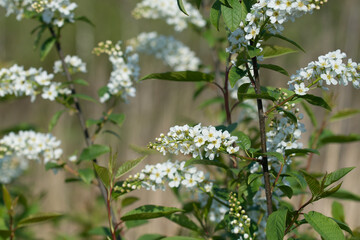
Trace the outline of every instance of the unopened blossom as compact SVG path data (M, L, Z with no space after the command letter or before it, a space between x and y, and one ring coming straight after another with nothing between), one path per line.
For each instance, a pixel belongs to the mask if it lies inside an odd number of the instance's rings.
M72 22L75 20L73 11L77 8L77 4L68 0L0 0L0 6L6 9L6 17L12 14L16 15L17 20L23 19L26 15L35 17L39 16L44 23L49 24L53 24L58 27L62 27L64 25L65 21Z
M235 31L231 32L228 38L230 45L227 49L228 52L233 53L240 53L246 46L251 45L250 41L254 41L260 35L260 26L264 26L265 30L273 34L279 34L284 30L283 24L289 20L294 21L294 19L299 17L306 13L310 13L315 9L319 9L321 4L327 1L309 0L260 0L253 4L244 21L241 22L239 26ZM260 49L261 40L256 47Z
M318 57L318 61L313 61L308 64L308 66L299 70L295 74L291 76L291 79L288 83L290 90L294 90L296 94L301 95L305 95L309 91L311 86L318 87L326 90L328 85L340 85L347 86L350 82L355 88L360 89L360 64L354 62L350 58L346 63L345 59L347 55L339 50L335 50L337 51L330 52L324 55Z
M48 99L52 101L57 97L61 95L68 95L72 92L67 88L62 86L61 83L52 81L55 75L48 73L40 68L39 69L33 68L26 70L21 66L15 65L9 68L4 68L0 69L0 98L8 95L23 96L30 96L32 101L34 101L37 95L41 94L43 99Z
M212 160L222 152L230 154L235 154L239 151L239 147L235 145L238 139L236 136L231 136L228 131L217 130L214 126L203 127L199 124L193 127L187 125L170 127L170 130L166 135L162 134L157 138L155 143L151 143L150 147L155 149L165 155L166 153L177 154L192 155L192 157L208 158L208 159ZM202 156L204 152L206 156Z
M164 19L168 25L173 25L176 31L182 31L189 25L187 24L192 24L198 27L205 27L206 22L201 15L199 11L190 4L184 1L184 6L188 14L188 17L180 11L176 1L168 0L143 0L139 3L138 3L133 11L134 18L157 19Z
M134 47L137 52L146 54L154 56L158 59L162 60L165 64L177 71L193 70L194 71L198 70L201 63L200 60L190 48L185 45L171 36L158 35L156 32L151 32L147 33L141 33L135 38L128 41Z
M134 82L138 81L140 69L138 62L139 61L137 52L135 53L132 46L127 46L124 53L121 49L121 40L115 44L108 40L104 42L100 42L93 52L98 55L104 53L109 56L109 60L112 64L113 70L111 73L110 78L105 90L100 97L100 101L103 102L107 101L112 96L118 96L122 97L126 101L130 97L134 97L136 93L136 90L134 86Z
M32 131L21 131L17 133L11 132L0 139L0 183L7 183L22 173L28 167L28 162L32 160L37 161L43 161L44 163L55 162L62 156L63 151L60 147L61 141L56 139L55 137L50 134L39 133Z
M67 55L64 59L66 65L67 65L69 73L72 74L74 74L80 72L85 73L87 72L86 67L86 63L85 63L77 56L73 56ZM53 70L54 68L54 73L62 73L64 72L61 59L57 61L54 64Z

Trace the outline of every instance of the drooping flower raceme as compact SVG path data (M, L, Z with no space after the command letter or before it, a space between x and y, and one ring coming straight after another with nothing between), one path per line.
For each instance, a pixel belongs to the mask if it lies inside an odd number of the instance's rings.
M222 152L230 154L235 154L239 151L239 147L234 145L239 138L235 136L231 136L228 131L216 130L216 128L212 126L207 127L203 127L199 124L191 128L189 125L171 127L167 135L161 134L159 139L158 137L155 143L150 143L150 148L153 148L165 155L166 153L177 154L181 153L185 155L191 155L195 158L198 157L203 158L203 152L205 152L205 158L212 160Z
M239 28L231 33L228 38L230 45L227 49L228 52L233 53L237 53L241 51L244 46L251 45L250 42L256 40L260 33L260 27L265 25L265 30L273 34L277 34L282 32L284 23L290 20L294 21L294 19L301 16L306 13L311 13L315 9L319 9L320 5L327 1L309 0L260 0L252 6L251 10L247 15L245 21L241 21ZM259 41L257 47L260 47Z
M190 50L190 48L184 45L182 42L178 41L171 36L167 37L168 36L159 35L155 32L148 33L143 33L139 34L136 38L129 40L129 43L135 48L137 52L152 55L161 60L176 71L192 70L197 71L201 62L196 56L194 52Z
M325 85L341 85L346 86L351 82L356 89L360 88L360 64L352 61L352 59L348 59L347 63L343 60L347 55L339 50L335 50L337 51L330 52L325 55L320 56L317 61L313 61L308 64L308 66L297 71L297 73L291 76L291 81L288 82L289 86L289 89L295 91L296 94L301 95L305 95L309 91L312 86L321 88L326 89Z
M54 74L49 74L41 69L31 68L27 70L24 70L24 67L16 65L11 66L13 67L0 69L0 98L8 95L23 96L31 96L31 100L34 101L37 95L41 93L41 97L44 99L48 99L52 101L56 98L61 95L68 95L72 92L67 88L61 86L61 83L57 82L53 82Z
M0 139L0 182L5 183L10 182L13 178L18 176L22 171L26 169L30 160L43 161L44 163L55 162L62 156L63 151L60 147L61 141L58 140L50 134L39 133L32 131L21 131L17 133L12 132Z
M134 82L138 81L140 69L138 62L138 54L134 52L132 46L127 46L124 53L121 49L121 40L115 44L108 40L108 41L99 43L97 48L95 48L93 52L98 55L102 53L109 55L109 59L112 64L113 68L110 78L109 82L106 87L103 88L100 94L100 102L106 102L112 96L120 96L126 101L129 96L134 98L136 91L134 86Z
M42 21L48 24L53 24L59 27L62 27L66 21L70 22L74 22L74 15L73 11L77 8L77 4L72 2L69 0L0 0L0 6L6 8L6 17L12 14L16 15L17 20L20 20L26 16L33 17L41 16Z
M68 67L68 70L70 74L74 74L80 72L85 73L87 72L86 67L86 63L85 63L77 56L73 56L67 55L64 59L64 60ZM64 72L61 60L55 61L53 69L55 74L58 73L62 73Z
M139 3L138 3L133 11L133 16L136 18L159 19L165 19L167 24L173 25L176 31L181 31L185 29L188 25L190 23L198 27L205 27L206 21L202 17L199 11L192 6L191 4L184 2L184 6L189 16L187 16L180 11L176 1L168 0L143 0Z

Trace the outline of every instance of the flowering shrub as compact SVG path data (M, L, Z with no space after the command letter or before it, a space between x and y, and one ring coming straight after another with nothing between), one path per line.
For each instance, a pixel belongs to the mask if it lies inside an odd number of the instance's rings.
M223 239L241 240L270 239L317 239L319 234L325 240L352 239L360 233L345 223L341 203L333 202L333 218L316 211L308 211L307 206L321 199L335 197L349 200L360 199L357 195L340 189L342 183L337 182L354 169L353 167L340 168L330 173L313 173L310 168L312 157L323 146L329 143L359 142L360 135L337 135L326 129L326 121L310 135L309 148L304 147L303 134L306 130L301 106L317 128L316 120L309 104L330 111L329 99L309 94L314 87L326 90L328 85L352 85L359 89L360 65L350 59L344 62L346 55L339 50L330 52L291 75L279 65L261 63L265 59L273 58L303 50L299 44L282 35L284 23L319 9L327 1L309 0L195 0L186 2L182 0L143 0L138 2L132 13L137 18L160 19L179 32L191 26L208 44L215 64L209 65L198 58L195 52L172 36L165 36L155 32L141 33L126 41L105 40L94 47L93 54L106 54L112 66L109 82L98 90L100 103L105 103L106 111L97 119L85 119L79 99L99 103L94 97L77 93L77 84L88 85L86 81L74 78L75 74L86 74L86 62L76 55L64 55L61 35L66 26L82 20L93 25L87 17L75 17L76 3L68 0L0 0L0 6L6 9L6 17L15 14L17 19L32 19L41 24L32 31L38 34L37 42L41 42L41 37L46 31L50 37L41 43L40 57L44 61L50 51L55 50L60 58L54 63L53 73L34 68L27 70L17 65L0 69L0 96L4 101L30 95L32 102L39 93L42 98L56 102L64 107L54 115L49 124L49 131L53 130L63 112L76 113L83 131L86 147L65 160L60 147L60 141L49 133L38 133L32 130L5 132L0 140L0 181L3 185L1 208L5 224L0 226L0 238L13 239L26 233L27 225L57 218L62 215L54 213L33 213L23 201L17 205L22 194L12 191L12 185L27 167L31 160L42 161L47 169L68 171L74 178L70 181L81 181L98 187L104 200L108 226L99 233L98 228L87 230L113 240L123 239L127 229L145 224L148 219L164 217L187 230L174 237L151 234L142 235L139 240L163 239L168 240ZM118 134L103 128L111 124L120 127L124 120L124 114L115 112L118 101L130 102L130 97L136 97L136 85L151 79L196 83L194 98L207 89L214 89L221 95L205 101L205 105L220 103L222 108L217 117L220 121L208 126L201 123L176 125L149 144L142 157L117 164L117 156L109 146L97 143L99 134L103 132ZM182 207L151 205L147 204L124 213L117 206L130 206L137 198L127 195L139 189L162 190L175 195ZM140 54L147 54L163 61L172 71L146 74L140 72ZM280 88L275 82L265 87L263 69L273 70L288 77L288 89ZM163 161L160 155L157 162L129 175L149 154L160 152L171 160ZM337 112L330 117L339 119L354 116L359 110ZM269 44L269 39L289 42L293 48ZM298 226L307 224L315 230L310 235ZM107 154L107 167L99 165L97 159ZM298 207L287 201L297 195L301 201ZM182 160L171 161L172 155L177 155ZM85 162L91 162L92 168L87 168ZM94 132L88 131L91 126L96 127ZM215 29L224 31L215 34Z

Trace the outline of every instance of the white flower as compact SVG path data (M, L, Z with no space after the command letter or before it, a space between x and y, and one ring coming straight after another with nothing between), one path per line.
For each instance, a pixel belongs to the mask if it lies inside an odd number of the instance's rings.
M306 95L309 90L309 88L305 87L305 84L304 83L300 83L300 85L296 84L294 85L295 89L296 90L294 90L296 94L301 95Z
M86 73L86 63L85 63L77 56L73 56L67 55L64 59L64 60L68 67L70 74L74 74L79 72ZM59 60L55 62L54 65L53 70L54 68L54 73L60 73L64 72L62 65L62 62Z

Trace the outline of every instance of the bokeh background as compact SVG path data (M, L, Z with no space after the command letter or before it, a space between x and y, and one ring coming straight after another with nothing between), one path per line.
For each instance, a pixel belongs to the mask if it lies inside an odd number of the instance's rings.
M199 38L190 30L178 33L160 20L135 20L130 14L137 1L133 0L112 0L100 1L78 0L77 16L85 15L95 24L95 28L80 22L71 26L67 26L63 32L62 43L65 54L77 55L87 62L88 74L79 76L90 83L90 87L79 87L77 91L97 97L96 90L107 83L111 67L105 55L98 57L90 53L99 41L109 40L127 40L142 32L156 31L162 34L173 35L193 49L205 64L211 64L209 51L205 41ZM119 132L122 138L120 142L111 135L102 135L98 143L109 144L118 151L119 161L133 159L140 155L130 149L130 145L134 145L144 147L162 132L166 132L170 126L194 121L206 124L218 125L217 119L212 117L212 110L201 110L198 106L201 101L217 93L209 90L193 103L192 96L195 88L193 84L182 84L160 81L145 81L137 85L137 96L127 104L120 104L115 111L126 113L126 120ZM291 74L319 56L333 50L340 49L356 62L360 62L360 1L352 0L333 0L324 5L322 9L299 19L294 23L287 23L283 34L297 42L307 51L282 57L270 62L284 67ZM34 228L37 239L55 239L58 234L74 235L81 230L79 222L88 227L106 225L105 208L101 210L101 200L93 201L99 193L96 188L82 184L63 182L69 175L63 172L47 172L38 164L33 164L28 172L17 180L20 184L27 185L34 199L39 199L39 210L44 211L53 211L71 214L56 225L44 224ZM33 48L34 37L29 33L36 25L35 21L27 20L17 21L13 16L4 18L5 11L0 8L0 64L16 63L28 67L41 67L51 71L53 62L58 58L54 50L44 62L39 61L39 50ZM58 104L38 99L33 104L26 98L7 102L0 102L0 129L6 128L21 123L27 123L36 126L39 131L46 132L48 123L55 112L62 108ZM352 143L344 145L333 144L321 150L321 157L315 156L310 170L321 172L330 171L343 167L357 166L345 179L342 187L360 195L359 179L360 173L360 143ZM76 116L64 115L52 133L62 141L62 147L68 156L85 146ZM135 239L143 233L160 233L172 236L178 229L168 220L151 220L149 224L126 232L127 239ZM332 88L336 97L336 110L346 108L360 108L360 92L349 86ZM143 203L177 206L170 193L141 191L133 194L143 199L123 212ZM360 133L360 116L347 120L331 123L330 127L333 132L345 134ZM141 75L169 70L162 62L148 56L141 56ZM360 203L344 202L347 223L353 228L360 225ZM84 113L87 118L96 118L102 114L105 106L82 102ZM264 81L273 85L285 87L287 79L278 74L266 71L261 76ZM325 200L310 207L329 215L332 200ZM167 160L161 155L153 155L142 164L159 162ZM321 109L314 109L320 123L325 112ZM311 125L306 117L305 122L311 132Z

